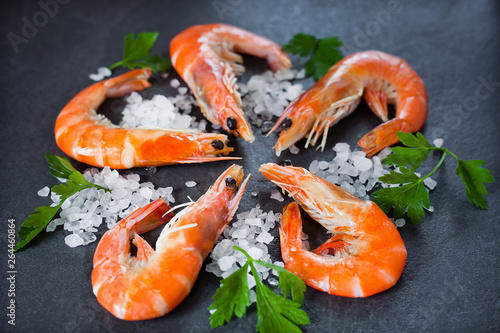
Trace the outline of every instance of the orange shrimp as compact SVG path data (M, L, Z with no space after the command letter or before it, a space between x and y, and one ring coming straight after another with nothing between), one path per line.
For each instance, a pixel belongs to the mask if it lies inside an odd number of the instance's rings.
M268 163L261 166L259 170L265 177L288 192L301 204L302 208L333 235L330 239L313 251L308 251L303 248L302 237L302 224L300 212L297 203L291 203L284 208L280 230L280 242L285 268L298 275L307 285L334 295L353 297L366 297L383 291L394 285L402 273L407 255L405 246L396 227L376 204L370 201L364 202L339 187L324 180L299 167L284 166Z
M116 169L184 163L196 163L229 159L236 159L229 157L217 157L218 154L227 154L234 149L227 146L227 136L219 134L202 133L196 130L173 130L160 128L150 129L142 128L124 129L112 124L109 120L95 111L106 98L122 96L134 91L142 90L151 86L147 80L151 74L151 70L143 69L137 69L117 77L96 83L88 87L76 95L61 111L56 121L55 130L56 141L61 150L78 161L99 167L109 166Z
M399 142L396 131L411 132L417 132L423 125L427 116L427 94L422 80L410 66L403 59L378 51L366 51L353 54L345 58L332 67L316 84L300 96L287 107L269 134L278 129L283 129L274 148L277 155L307 135L306 149L309 144L315 145L322 132L324 136L319 147L323 149L325 145L329 127L334 125L354 111L363 96L370 109L385 122L378 126L360 139L358 143L364 150L367 155L372 155L384 148ZM387 103L395 105L396 113L395 118L388 121Z
M244 180L242 167L234 165L229 168L216 180L214 184L196 203L192 203L173 218L162 231L157 241L155 250L137 234L154 229L167 221L171 217L165 214L169 207L160 199L136 211L105 233L97 246L94 257L94 268L92 272L92 282L93 290L100 304L115 316L125 320L143 320L162 316L174 309L188 295L196 280L203 263L218 238L232 218L237 209L249 177ZM137 257L130 256L130 238L137 247Z
M250 142L254 142L254 136L250 126L243 115L241 98L237 90L235 74L243 73L242 57L234 52L246 53L257 57L266 58L272 70L275 71L289 68L291 64L290 60L277 44L267 39L236 27L222 24L207 24L190 27L179 34L171 41L170 52L173 66L188 85L196 98L201 110L210 122L221 125L223 129Z

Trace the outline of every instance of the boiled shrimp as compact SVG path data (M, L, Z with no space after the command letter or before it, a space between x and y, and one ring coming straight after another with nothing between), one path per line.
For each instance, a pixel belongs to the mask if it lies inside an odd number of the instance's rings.
M242 57L235 52L245 53L262 58L266 58L272 70L275 71L289 68L291 64L290 60L277 44L267 39L236 27L222 24L206 24L191 27L183 31L171 41L170 52L173 66L189 86L206 118L214 124L220 124L225 131L241 137L248 142L253 142L254 135L242 111L242 102L237 89L235 74L243 73Z
M354 111L363 96L372 111L384 122L361 138L358 143L364 150L367 155L372 155L384 148L398 142L397 131L416 132L423 126L427 116L427 94L422 80L410 66L403 59L378 51L366 51L353 54L345 58L332 67L316 84L300 96L287 107L271 131L282 130L274 148L277 155L307 135L306 148L310 144L314 146L323 132L322 142L319 147L324 149L329 127L334 125ZM396 114L394 119L388 120L388 103L395 105Z
M92 272L92 287L99 303L116 317L126 320L140 320L158 317L170 312L188 295L196 280L203 263L218 238L232 218L237 209L249 177L244 180L242 167L234 165L229 168L217 179L212 187L196 202L189 205L170 220L161 233L156 243L156 251L138 234L151 230L168 221L172 216L168 214L169 208L161 198L136 211L105 233L97 246L94 257L94 268ZM138 249L135 257L130 255L130 238Z
M227 139L226 135L205 133L195 130L175 130L160 128L135 128L129 129L121 128L113 124L106 118L95 111L106 98L123 96L131 92L142 90L151 86L147 79L151 74L151 70L137 69L117 77L93 84L76 95L61 111L56 121L55 130L56 141L61 150L73 158L81 162L98 167L108 166L117 169L123 169L135 167L156 166L181 163L196 163L229 159L235 159L228 157L218 157L219 154L227 154L234 149L227 146Z
M280 240L282 256L285 263L285 268L298 275L307 285L334 295L353 297L366 297L383 291L393 286L402 274L407 255L406 248L395 226L377 205L369 200L364 202L342 189L314 175L302 168L269 163L260 166L260 171L265 177L288 192L314 220L318 222L333 235L330 239L313 251L308 251L303 247L302 236L302 220L297 203L293 202L284 208L280 230Z

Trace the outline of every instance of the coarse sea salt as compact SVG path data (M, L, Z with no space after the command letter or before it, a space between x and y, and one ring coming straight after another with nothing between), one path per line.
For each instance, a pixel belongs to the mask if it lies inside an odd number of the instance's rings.
M276 238L268 231L272 230L281 219L281 213L275 213L272 211L264 212L258 204L249 211L238 213L232 223L228 225L212 250L210 254L211 262L206 265L206 270L216 276L225 278L245 264L246 258L242 253L233 249L233 246L237 246L243 249L253 258L284 267L284 263L280 261L273 261L269 252L268 245ZM269 278L273 279L278 274L263 266L257 264L256 267L260 280L265 280ZM249 273L248 278L249 289L255 288L255 280ZM268 281L270 283L274 283L274 280Z
M90 244L97 239L94 233L98 231L103 223L110 229L120 220L139 208L161 197L167 202L174 203L175 199L172 195L173 187L167 187L155 189L151 182L139 183L140 176L133 173L122 175L106 166L100 171L95 168L88 169L83 175L87 181L108 188L112 192L107 192L101 189L91 188L80 191L65 201L61 208L60 217L51 221L46 228L46 232L53 232L59 225L71 233L65 237L65 242L68 246L73 247ZM59 197L51 194L53 205L57 205L60 201Z
M194 181L188 181L184 184L188 187L194 187L198 184Z
M280 117L286 107L304 91L303 85L299 83L292 83L291 80L299 79L303 78L303 72L298 72L292 69L288 69L274 73L271 71L267 71L261 74L251 76L249 80L245 83L241 82L237 84L239 92L242 97L243 107L246 116L252 124L261 127L262 133L267 133L274 125L270 120L274 117ZM296 146L293 151L298 152Z

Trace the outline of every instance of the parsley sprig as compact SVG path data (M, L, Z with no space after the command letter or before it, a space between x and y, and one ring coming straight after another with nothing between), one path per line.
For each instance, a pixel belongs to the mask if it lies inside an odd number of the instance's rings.
M214 302L210 305L209 310L215 310L210 317L210 323L212 328L218 327L231 320L233 313L240 318L244 315L249 304L249 291L247 279L247 274L249 266L256 283L256 299L258 315L256 330L263 333L270 332L302 332L297 325L305 325L310 323L308 316L300 307L303 300L306 287L304 282L294 274L279 266L251 258L243 249L235 246L233 248L243 253L247 259L246 263L236 271L221 281L221 285L212 298ZM279 285L281 289L281 295L274 292L260 281L255 265L256 263L277 271L279 276ZM286 297L291 293L291 299Z
M132 69L138 67L151 69L153 72L170 70L172 67L171 60L163 58L159 56L150 56L151 50L155 43L159 33L155 32L143 32L138 34L134 40L134 34L132 33L124 37L124 46L123 59L110 66L111 71L120 65Z
M293 54L299 54L300 57L306 57L311 56L305 65L305 75L308 76L312 75L315 81L319 80L330 68L332 66L343 58L341 51L338 48L344 44L336 37L323 38L319 39L311 35L299 33L294 36L289 42L282 47L282 51Z
M94 187L95 188L102 189L106 191L111 191L101 186L96 185L87 181L82 174L75 169L66 158L60 157L46 152L46 159L49 165L50 173L54 177L67 180L66 182L52 187L51 191L60 196L60 201L58 205L54 206L43 206L36 208L35 213L30 214L28 219L24 221L18 233L18 235L22 240L17 243L14 249L15 252L22 248L32 240L37 235L43 230L54 217L64 202L66 200L81 190Z
M383 188L372 194L373 200L386 213L393 209L393 218L402 218L406 214L413 225L418 225L425 213L423 208L430 208L429 196L424 184L424 180L434 174L448 154L454 157L457 161L456 175L460 176L465 186L467 199L481 209L487 209L487 203L484 196L488 193L484 184L495 182L489 170L481 167L486 163L482 160L475 160L465 161L460 159L452 152L445 148L431 146L425 137L420 132L415 135L410 133L398 132L398 138L405 147L392 147L393 154L388 155L382 163L399 167L399 171L393 171L378 178L383 182L389 184L405 184L400 186ZM420 177L415 174L415 170L426 160L431 152L436 150L442 152L442 156L436 166L427 175Z

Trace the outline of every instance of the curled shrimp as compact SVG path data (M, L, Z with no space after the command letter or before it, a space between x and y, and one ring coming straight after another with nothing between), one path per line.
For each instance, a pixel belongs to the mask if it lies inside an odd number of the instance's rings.
M280 230L280 242L285 268L298 275L307 285L334 295L353 297L366 297L383 291L394 285L402 273L407 255L406 248L395 226L377 205L369 200L364 202L342 189L312 174L303 168L284 166L268 163L261 166L259 170L265 177L288 192L299 202L303 209L333 235L330 239L313 251L308 251L303 248L301 215L297 203L293 202L284 208Z
M214 124L220 124L224 130L242 138L249 142L253 142L254 136L250 126L243 115L241 98L237 90L235 74L243 73L242 58L236 51L267 59L270 66L273 71L290 68L291 64L290 60L277 44L265 38L233 26L221 24L207 24L190 27L179 34L171 41L170 50L172 63L175 69L189 86L206 118Z
M136 211L105 233L97 246L94 257L94 268L92 272L92 282L93 290L100 304L115 316L125 320L140 320L158 317L170 312L188 295L195 282L204 261L218 238L232 218L237 209L249 177L244 180L242 167L233 165L224 172L201 198L178 213L163 229L157 241L155 250L137 234L154 229L171 218L166 203L159 199ZM137 248L137 257L130 256L130 238Z
M269 134L278 129L283 129L274 148L277 155L307 135L306 149L309 144L315 145L321 134L324 133L320 147L324 149L329 127L334 125L355 110L362 96L370 108L384 123L378 126L360 139L358 143L364 150L367 155L372 155L384 148L398 142L397 131L410 132L417 132L423 125L427 116L427 94L422 80L410 66L403 59L378 51L366 51L353 54L343 59L335 65L312 87L300 96L287 107ZM395 104L396 114L394 119L388 120L387 103Z
M135 167L156 166L181 163L196 163L229 159L235 159L228 157L217 157L218 154L227 154L234 149L227 146L227 136L219 134L202 133L196 130L173 130L161 128L150 129L146 128L123 129L113 124L105 117L96 113L96 109L106 98L123 96L131 92L142 90L151 86L147 80L151 74L151 70L143 69L137 69L117 77L96 83L79 92L61 111L56 121L55 130L56 141L61 150L73 158L81 162L98 167L108 166L117 169L123 169Z

